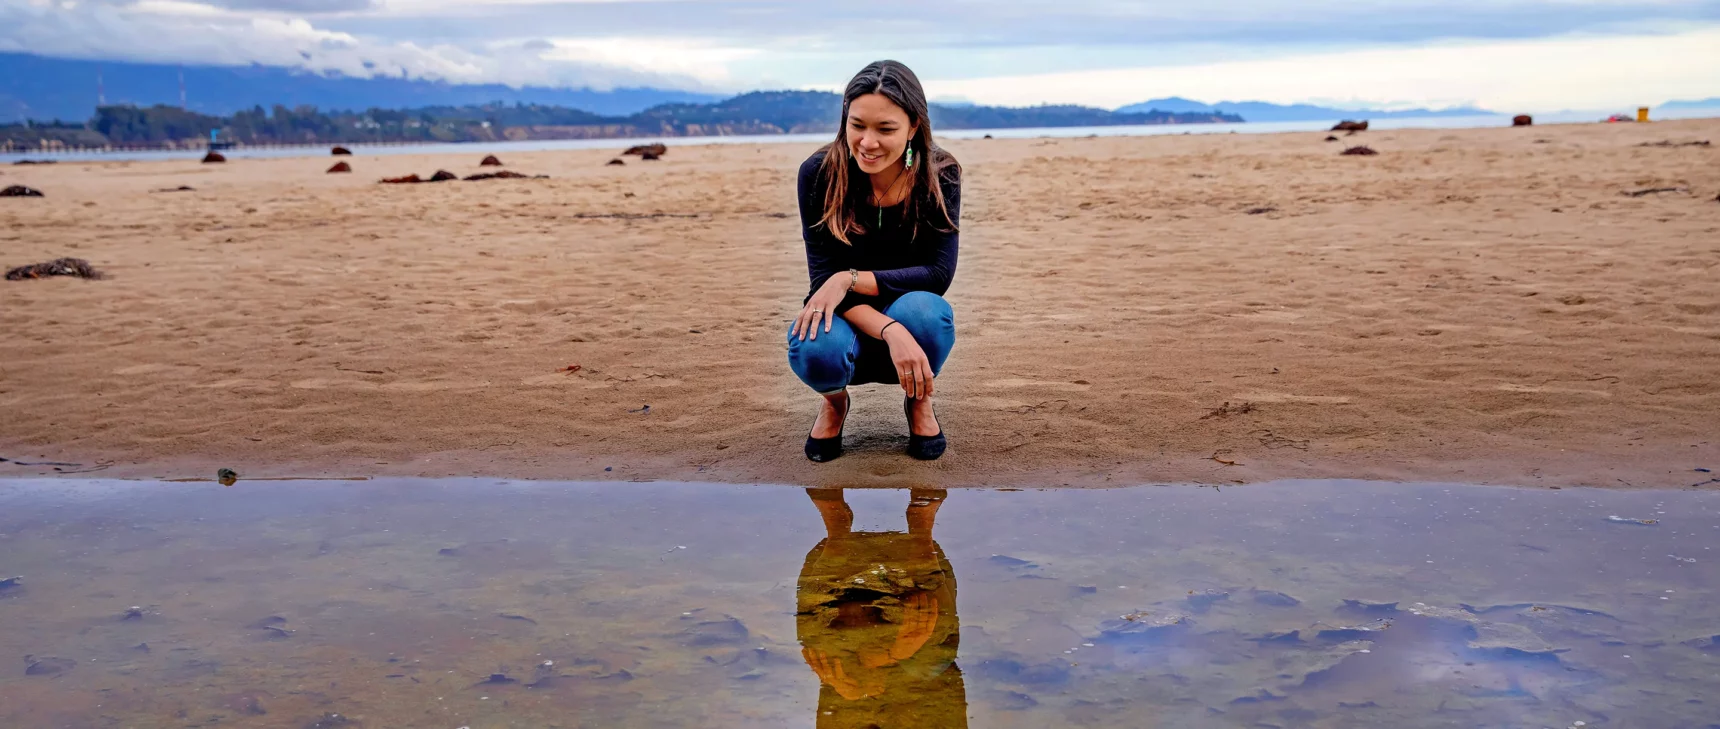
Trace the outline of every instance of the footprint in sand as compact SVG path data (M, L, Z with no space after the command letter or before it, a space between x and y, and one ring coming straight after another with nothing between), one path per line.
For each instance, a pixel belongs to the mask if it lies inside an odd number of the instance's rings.
M1263 403L1306 404L1347 404L1351 402L1350 397L1336 396L1298 395L1294 394L1264 392L1266 393L1244 393L1233 395L1231 399L1235 401Z
M142 364L112 370L114 375L131 376L160 373L168 373L191 372L197 370L195 366L164 364Z

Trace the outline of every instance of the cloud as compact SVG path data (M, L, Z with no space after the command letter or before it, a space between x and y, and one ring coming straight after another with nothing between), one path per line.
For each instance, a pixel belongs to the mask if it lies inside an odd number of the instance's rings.
M205 0L206 3L218 7L236 10L251 10L300 15L358 12L382 7L380 0Z
M1720 26L1673 34L1624 36L1576 36L1525 41L1469 42L1311 54L1267 60L1095 70L968 79L927 79L929 94L958 94L989 104L1077 103L1109 107L1175 95L1215 101L1221 98L1289 102L1316 100L1351 104L1442 107L1470 104L1507 112L1615 108L1657 104L1669 99L1711 97L1715 88L1714 68L1720 67Z
M1588 38L1605 50L1604 39L1678 37L1720 26L1720 0L1231 0L1122 2L1113 0L876 0L865 3L830 3L799 0L0 0L0 49L75 57L198 63L286 65L358 76L388 74L461 82L612 87L622 84L719 91L837 85L866 62L889 56L910 63L925 80L948 84L943 92L986 103L1067 100L1120 105L1185 87L1191 77L1214 85L1174 93L1278 99L1289 93L1328 98L1428 100L1540 99L1567 90L1575 97L1602 93L1588 78L1609 78L1609 64L1687 83L1699 63L1686 57L1685 69L1659 69L1672 54L1591 58L1563 67L1512 54L1519 72L1494 78L1459 55L1437 57L1450 66L1417 67L1413 51L1451 47L1508 49L1555 39ZM1239 69L1280 83L1252 86ZM1375 58L1398 74L1373 74Z
M124 5L0 0L0 50L76 58L234 65L263 64L358 76L406 76L466 83L589 87L601 90L622 86L653 86L661 88L703 89L705 84L691 77L598 60L549 58L556 44L526 39L480 43L419 43L409 39L393 40L332 30L299 17L253 14L172 0L152 0Z

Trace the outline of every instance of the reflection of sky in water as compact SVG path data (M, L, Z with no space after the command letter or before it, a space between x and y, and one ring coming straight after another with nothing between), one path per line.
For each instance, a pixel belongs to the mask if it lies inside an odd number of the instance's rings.
M1720 712L1720 494L1686 491L1541 490L1311 481L1230 489L1155 487L1101 491L955 491L928 513L924 491L845 491L850 519L797 488L386 480L366 482L241 482L237 485L0 480L0 581L0 639L0 727L307 727L846 726L861 720L887 726L951 726L964 711L971 726L1596 726L1707 726Z

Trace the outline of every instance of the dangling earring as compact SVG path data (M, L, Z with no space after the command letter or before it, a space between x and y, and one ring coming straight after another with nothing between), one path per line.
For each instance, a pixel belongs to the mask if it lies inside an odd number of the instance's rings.
M913 150L910 142L905 153L905 158L904 162L905 168L913 168Z

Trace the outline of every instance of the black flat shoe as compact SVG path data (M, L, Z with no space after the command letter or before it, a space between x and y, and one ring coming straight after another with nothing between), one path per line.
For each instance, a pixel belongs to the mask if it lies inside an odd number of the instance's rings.
M814 462L827 462L835 459L843 455L842 435L845 430L846 420L851 404L851 393L847 398L842 412L843 424L837 436L828 438L814 438L809 435L805 444L805 454L808 459Z
M913 398L905 398L904 409L909 421L910 431L907 453L913 458L921 460L935 460L945 453L947 441L940 424L939 432L935 435L929 436L913 435L912 428L913 419L912 412ZM934 421L936 420L934 408Z

